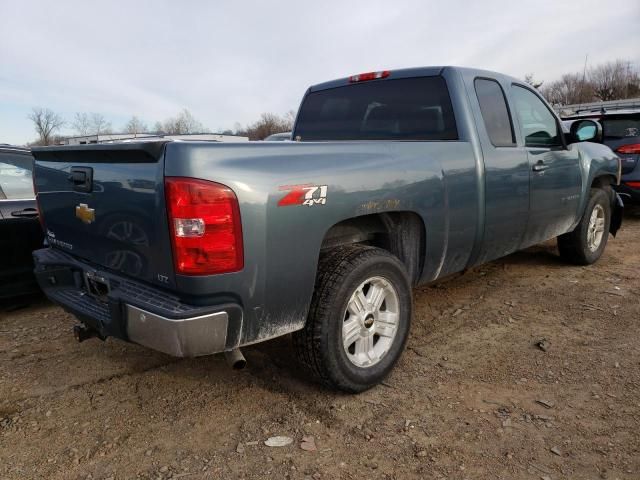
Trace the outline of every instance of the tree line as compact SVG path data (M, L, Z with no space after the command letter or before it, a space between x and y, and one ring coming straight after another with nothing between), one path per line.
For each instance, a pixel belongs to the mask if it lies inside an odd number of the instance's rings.
M66 120L59 114L47 108L41 107L34 107L28 117L33 123L37 139L29 145L48 145L60 143L66 137L59 134L62 127L70 127L74 136L108 135L113 133L112 124L100 113L77 112L71 120ZM135 115L131 117L118 133L126 133L135 136L141 134L161 134L170 135L200 133L209 133L208 129L185 108L175 116L167 119L162 122L158 121L151 128L141 119Z
M71 120L66 120L59 114L48 108L40 107L34 107L28 117L32 121L38 139L28 144L32 146L59 144L67 137L60 134L61 128L68 127L73 131L73 136L109 135L113 133L112 124L100 113L77 112ZM199 133L210 133L210 131L185 108L175 116L167 119L162 122L158 121L151 127L139 117L134 115L126 123L118 133L126 133L135 136L142 134L171 135L179 135ZM281 116L271 113L263 113L257 121L245 126L236 122L235 129L224 130L221 134L247 136L251 140L262 140L271 134L291 131L295 115L295 111L290 111Z
M625 60L618 59L576 72L564 74L560 79L546 83L535 79L533 74L526 74L525 80L539 91L554 106L601 101L606 101L640 97L640 73L637 65ZM76 113L71 121L66 121L61 115L47 108L38 107L33 109L28 118L33 122L38 138L30 145L46 145L59 143L64 138L59 134L62 127L69 126L77 136L108 134L113 132L111 123L101 113ZM136 135L145 133L170 135L177 134L206 133L211 132L185 108L176 115L150 127L141 119L134 114L123 127L121 132ZM234 129L223 130L222 134L246 136L251 140L262 140L271 134L292 131L296 112L292 110L283 115L263 112L257 121L244 126L236 122Z
M550 104L557 106L604 101L619 100L640 97L640 75L639 66L627 60L618 59L597 65L590 68L586 68L581 72L565 73L560 79L546 83L541 81L536 81L532 74L525 75L525 80L540 91Z

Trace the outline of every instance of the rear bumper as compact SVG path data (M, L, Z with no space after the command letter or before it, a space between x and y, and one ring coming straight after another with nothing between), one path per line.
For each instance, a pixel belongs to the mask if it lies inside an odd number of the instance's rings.
M67 254L51 248L34 251L35 271L36 279L47 297L74 315L83 323L105 338L111 336L136 343L178 357L193 357L221 352L235 347L235 333L242 323L242 309L238 304L224 303L203 307L186 304L173 294L129 279L119 275L97 269L88 263L82 262ZM86 273L102 278L109 286L108 293L98 296L88 292Z

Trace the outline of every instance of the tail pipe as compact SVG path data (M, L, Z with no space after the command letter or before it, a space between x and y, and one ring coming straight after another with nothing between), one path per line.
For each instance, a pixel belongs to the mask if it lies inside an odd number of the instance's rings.
M239 370L243 369L246 365L246 360L244 356L239 348L235 348L231 350L224 352L226 360L230 367L235 370Z

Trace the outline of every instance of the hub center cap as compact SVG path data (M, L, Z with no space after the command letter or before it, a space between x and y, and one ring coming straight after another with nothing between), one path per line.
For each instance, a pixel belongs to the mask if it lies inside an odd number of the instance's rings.
M364 322L364 327L368 329L372 327L374 323L374 316L371 314L369 314L365 317Z

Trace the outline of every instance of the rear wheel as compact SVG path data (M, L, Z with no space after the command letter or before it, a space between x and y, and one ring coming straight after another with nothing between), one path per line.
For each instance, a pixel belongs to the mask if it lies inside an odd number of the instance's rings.
M321 256L315 289L308 319L304 329L294 334L294 347L301 362L308 367L317 379L328 386L350 392L360 392L378 384L391 370L401 355L408 335L412 309L411 286L404 265L395 257L385 250L363 246L347 246L334 249Z
M596 262L602 254L607 244L611 219L611 198L607 191L599 188L591 189L589 200L582 218L577 226L573 231L558 237L558 246L561 257L570 262L580 265L587 265Z

